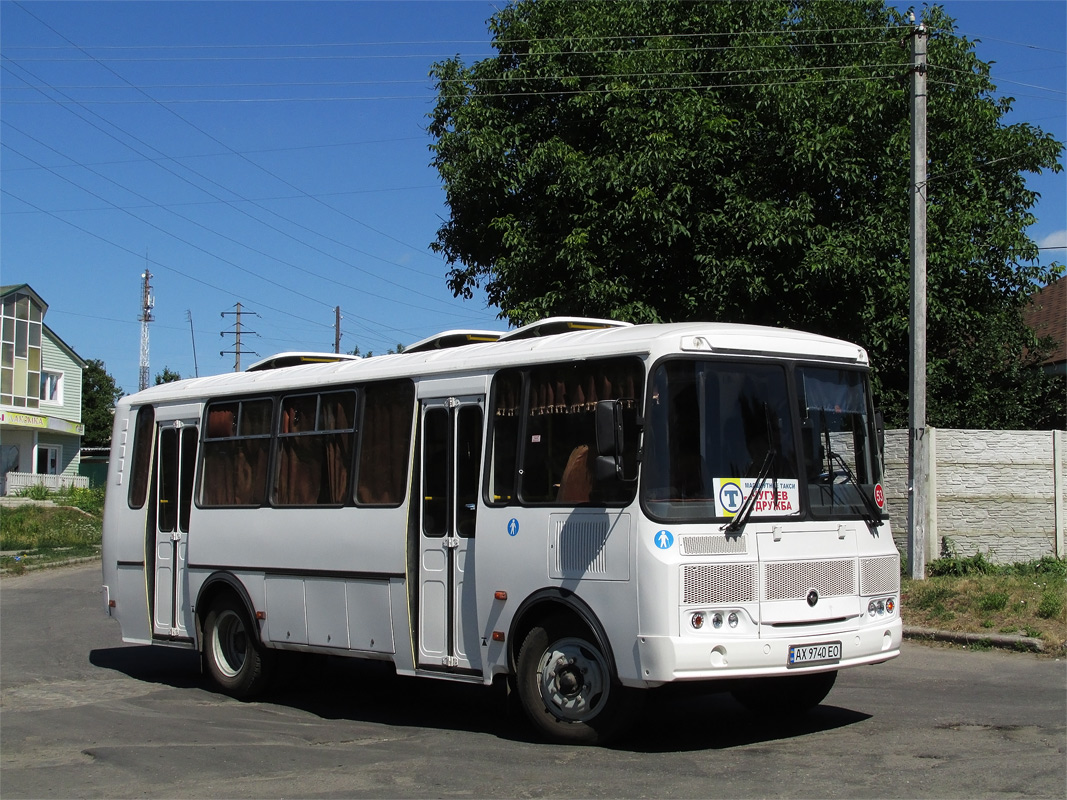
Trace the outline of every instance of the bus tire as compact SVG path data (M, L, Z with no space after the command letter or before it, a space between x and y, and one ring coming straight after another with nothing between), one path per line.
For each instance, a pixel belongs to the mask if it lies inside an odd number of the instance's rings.
M836 681L837 670L824 672L801 674L750 680L731 692L734 698L749 710L762 714L781 717L794 716L801 714L820 704L828 694Z
M617 736L630 721L637 707L636 691L622 686L613 675L609 661L583 625L566 617L552 617L531 629L520 647L517 662L516 684L520 703L528 718L539 732L554 741L571 744L604 744Z
M204 621L204 656L213 680L227 694L239 699L248 699L263 692L271 680L272 654L263 647L243 605L233 596L222 596L212 604Z

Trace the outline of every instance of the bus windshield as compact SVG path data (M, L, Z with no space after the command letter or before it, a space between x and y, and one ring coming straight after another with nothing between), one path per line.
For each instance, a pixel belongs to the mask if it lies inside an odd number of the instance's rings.
M866 384L861 373L850 370L820 367L804 367L797 370L798 395L808 499L813 515L817 517L845 516L880 517L881 513L871 499L880 478L880 464L872 443L872 428Z
M860 492L871 494L878 477L864 376L859 371L820 367L801 367L789 372L784 365L678 359L662 362L653 373L651 398L646 415L642 494L647 511L657 519L675 521L715 520L730 523L755 489L756 495L744 517L872 517L873 502L863 498ZM790 397L797 398L800 413L794 414Z

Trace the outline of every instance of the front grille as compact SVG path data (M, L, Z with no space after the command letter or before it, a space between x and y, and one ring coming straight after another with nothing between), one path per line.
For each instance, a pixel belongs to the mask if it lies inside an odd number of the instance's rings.
M683 567L683 604L711 604L751 602L755 600L755 567L751 564L714 564L712 565L688 565Z
M866 596L878 594L895 593L899 592L900 579L899 556L895 555L861 559L860 574L860 594Z
M854 595L856 586L855 563L852 559L833 560L800 562L783 562L766 564L764 572L764 599L769 600L788 600L804 598L810 589L814 589L823 597Z

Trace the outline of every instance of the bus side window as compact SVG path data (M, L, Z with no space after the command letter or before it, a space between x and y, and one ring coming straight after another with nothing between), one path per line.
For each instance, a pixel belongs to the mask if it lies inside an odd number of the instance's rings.
M360 430L356 499L358 505L396 506L402 503L409 471L412 417L415 399L414 385L409 379L384 383L367 385L364 389L363 415Z
M494 381L490 412L491 431L489 435L490 449L487 484L487 503L491 505L510 505L516 501L515 485L517 468L518 440L522 409L522 374L515 369L499 372Z
M267 479L267 465L271 439L270 430L273 402L270 398L210 404L207 413L207 429L204 437L201 502L204 506L261 505L265 498Z
M642 388L642 365L636 359L623 358L598 361L565 362L530 371L528 394L529 398L522 437L522 476L519 494L523 503L565 505L626 503L633 497L634 487L611 480L595 482L592 457L596 451L595 411L599 401L620 400L634 410Z
M151 455L154 441L154 408L150 405L139 408L136 420L131 468L128 504L131 509L142 509L146 501L150 482Z
M347 499L354 440L355 394L352 390L328 393L290 396L283 399L277 446L276 471L273 499L274 505L342 505Z

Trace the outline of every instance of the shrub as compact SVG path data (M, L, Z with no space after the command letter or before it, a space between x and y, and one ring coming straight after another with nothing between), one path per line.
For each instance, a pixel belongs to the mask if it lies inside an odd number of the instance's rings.
M946 576L993 575L1001 573L1001 568L987 560L983 554L979 552L970 557L962 557L955 555L940 558L933 561L928 565L927 574L932 577Z
M98 515L102 512L105 494L105 487L88 488L72 487L65 492L66 495L62 502L80 509L88 513Z
M1063 592L1053 589L1049 589L1042 594L1036 614L1043 619L1051 619L1059 617L1062 614L1064 606L1064 599Z
M17 497L25 497L36 500L45 500L52 499L53 493L43 484L35 484L17 491Z
M1023 576L1033 576L1038 575L1067 580L1067 559L1058 558L1047 555L1040 559L1028 562L1016 563L1005 569L1012 574Z

